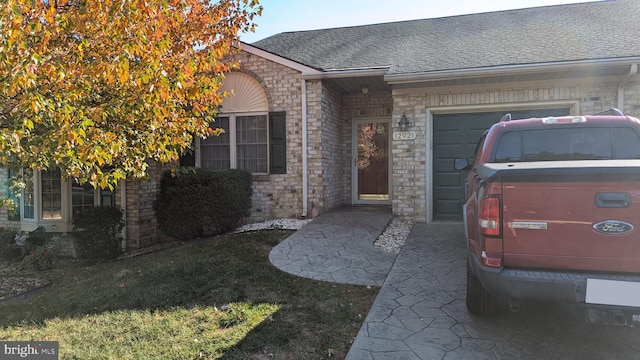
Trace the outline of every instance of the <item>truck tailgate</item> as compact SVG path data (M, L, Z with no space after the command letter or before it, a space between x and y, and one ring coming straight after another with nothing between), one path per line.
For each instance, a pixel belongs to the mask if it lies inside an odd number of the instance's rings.
M504 266L509 267L585 270L623 272L640 272L640 181L614 181L615 176L611 176L605 181L590 181L585 173L585 178L580 179L552 181L547 177L543 180L532 179L525 181L521 178L514 181L504 178L502 184Z

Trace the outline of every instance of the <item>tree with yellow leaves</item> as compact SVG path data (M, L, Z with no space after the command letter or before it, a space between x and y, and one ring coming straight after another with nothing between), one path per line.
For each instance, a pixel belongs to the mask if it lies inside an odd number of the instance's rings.
M235 66L228 55L238 49L238 34L255 29L254 17L260 15L262 8L256 0L3 0L0 5L0 164L7 168L42 170L60 168L63 175L102 187L112 187L121 179L144 178L149 159L161 162L175 161L190 147L194 136L202 137L213 136L219 133L211 121L225 94L218 92L225 74Z

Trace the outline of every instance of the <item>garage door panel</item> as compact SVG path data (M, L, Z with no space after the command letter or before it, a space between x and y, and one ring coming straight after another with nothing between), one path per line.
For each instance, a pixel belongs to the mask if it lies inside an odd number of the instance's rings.
M461 175L460 171L456 171L454 168L454 160L452 159L450 160L434 162L434 166L439 166L439 168L443 170L434 173L434 178L437 183L441 186L446 186L450 184L453 179L453 175L460 179L465 179Z
M440 210L439 217L440 215L440 220L458 220L459 215L458 214L458 209L461 205L461 201L447 200L449 201L438 201L436 205Z
M454 135L445 135L439 134L442 138L433 144L445 146L447 145L454 146L458 146L464 139L459 135L458 134Z
M451 156L443 157L438 160L434 162L434 166L438 167L439 170L438 173L445 172L454 171L454 159L459 156L451 154L453 155Z
M462 186L442 186L438 190L434 192L434 196L441 201L460 201L463 199L464 193Z
M506 112L484 112L482 113L450 114L434 115L433 122L433 213L434 220L462 220L462 200L464 196L464 181L468 172L458 172L453 169L454 158L468 158L473 157L477 143L484 132L493 124L499 121ZM569 115L569 108L555 108L553 109L541 109L510 111L513 119L533 117L540 117Z
M452 188L461 185L462 185L459 172L454 172L450 173L438 173L436 182L450 184ZM446 187L449 188L451 187Z
M457 158L459 156L461 148L460 144L446 144L444 145L440 145L440 153L439 160L444 160L444 159L448 160Z

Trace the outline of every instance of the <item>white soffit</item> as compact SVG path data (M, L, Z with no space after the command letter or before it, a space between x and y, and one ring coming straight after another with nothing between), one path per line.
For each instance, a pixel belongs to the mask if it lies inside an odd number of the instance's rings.
M226 91L230 94L223 100L221 112L225 113L240 112L267 112L269 108L267 96L259 83L250 76L246 74L238 72L232 72L225 75L225 79L219 91Z

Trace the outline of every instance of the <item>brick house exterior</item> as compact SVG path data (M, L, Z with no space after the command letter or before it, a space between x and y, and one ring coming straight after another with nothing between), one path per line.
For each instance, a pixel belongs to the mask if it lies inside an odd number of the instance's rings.
M264 100L260 114L280 114L284 116L286 169L283 173L261 172L254 175L254 195L250 222L279 218L309 217L345 205L371 205L390 206L395 216L419 222L459 220L463 175L452 171L453 157L472 156L474 145L482 131L500 118L496 114L511 112L540 116L593 114L615 107L632 116L640 116L640 82L637 75L640 53L640 25L633 15L640 13L640 3L633 0L612 1L555 6L333 29L282 33L254 43L241 45L239 74ZM126 183L115 191L116 205L125 205L128 247L142 247L158 241L159 236L152 206L162 168L152 163L150 180ZM360 163L369 139L376 145L369 161L375 162L376 173ZM241 99L244 88L231 89ZM220 113L227 112L224 102ZM270 149L268 157L276 156Z

